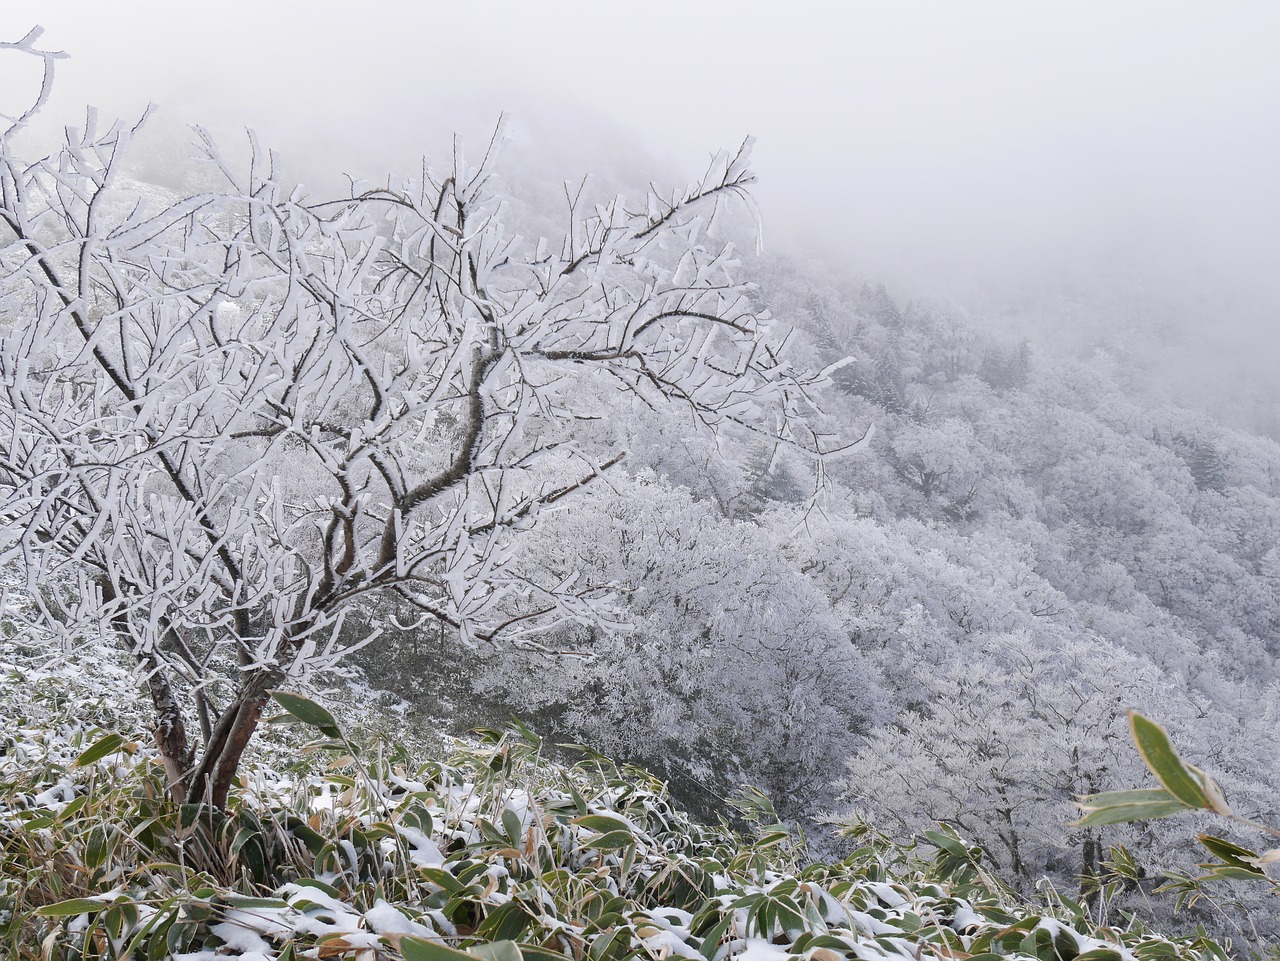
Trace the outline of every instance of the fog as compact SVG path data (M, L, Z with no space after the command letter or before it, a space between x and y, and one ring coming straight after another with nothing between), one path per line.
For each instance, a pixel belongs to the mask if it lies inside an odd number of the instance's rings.
M1175 306L1190 353L1238 383L1242 375L1264 389L1271 353L1280 356L1280 124L1279 8L1271 3L870 3L656 2L625 6L585 2L453 4L260 4L238 0L216 4L10 3L0 15L0 36L16 40L37 21L45 26L44 48L67 50L48 115L76 123L86 102L110 116L133 116L150 100L167 116L228 131L247 125L283 148L291 170L313 180L324 170L368 174L414 167L417 155L443 153L455 128L478 146L505 109L542 178L570 178L604 167L623 180L656 171L692 176L713 150L754 134L761 207L771 248L824 260L912 295L944 296L1017 316L1042 299L1131 296ZM34 79L9 65L0 77L6 108Z

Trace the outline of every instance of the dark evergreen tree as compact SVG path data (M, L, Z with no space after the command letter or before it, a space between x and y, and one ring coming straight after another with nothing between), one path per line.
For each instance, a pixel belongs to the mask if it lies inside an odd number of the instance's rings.
M1000 390L1006 387L1006 377L1008 366L1008 360L1001 349L993 346L984 351L983 359L977 371L979 378L994 389Z
M876 386L874 400L891 413L901 415L907 413L906 384L901 368L894 357L887 355L879 358L876 362Z
M883 283L873 285L864 283L861 293L864 309L868 315L893 330L900 332L904 329L905 325L903 314L887 291Z
M1021 389L1028 383L1033 367L1031 347L1029 341L1025 338L1020 341L1007 362L1005 376L1007 387L1011 389Z
M1224 462L1217 448L1211 442L1200 440L1192 444L1186 461L1198 489L1222 492L1226 489L1226 475Z
M830 322L821 300L812 292L806 299L803 312L807 327L818 350L822 353L824 360L834 361L845 355L845 351Z

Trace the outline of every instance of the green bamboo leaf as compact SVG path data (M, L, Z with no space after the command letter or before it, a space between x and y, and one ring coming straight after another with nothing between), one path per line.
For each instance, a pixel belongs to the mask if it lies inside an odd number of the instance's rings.
M489 879L490 866L486 861L478 860L472 860L458 871L457 881L464 886L474 884Z
M135 957L141 949L146 948L151 956L159 955L166 946L164 934L167 928L173 925L180 912L179 896L173 896L158 905L148 919L144 921L134 929L129 941L117 955L121 958Z
M400 943L400 951L406 961L475 961L476 957L489 961L522 961L521 949L514 942L506 940L474 945L463 951L417 937L405 937Z
M589 961L619 961L632 953L630 931L625 927L613 927L594 938L590 943L587 954Z
M228 855L234 858L249 841L261 840L261 833L253 828L245 825L237 830L232 842L228 849Z
M763 834L753 845L757 850L761 850L776 846L785 843L791 839L790 832L783 830L770 832Z
M84 857L85 866L92 869L100 867L105 861L111 848L111 837L103 826L99 825L91 829L85 842Z
M1108 806L1156 803L1163 801L1177 801L1177 799L1164 788L1155 788L1098 793L1082 797L1076 805L1088 809L1105 799ZM1191 809L1184 804L1184 809Z
M1260 879L1264 880L1268 877L1265 872L1258 868L1247 866L1239 866L1231 864L1200 865L1210 872L1197 880L1203 882L1221 880L1237 880L1256 881Z
M1228 864L1243 868L1256 870L1260 855L1256 852L1242 847L1224 839L1208 835L1202 834L1197 838L1210 852Z
M429 837L433 831L433 821L430 813L423 805L421 801L415 798L399 813L399 823L406 827L415 829Z
M535 920L518 900L512 900L492 910L476 929L476 936L494 941L512 941L520 936L530 925Z
M87 749L77 757L72 766L76 768L86 767L103 758L133 746L124 737L117 733L109 733L96 741Z
M801 953L801 951L812 951L818 949L825 949L837 952L849 957L858 949L852 938L848 940L829 934L812 935L807 933L796 941L793 953ZM803 942L803 949L798 948Z
M518 718L512 716L511 721L512 727L527 741L535 748L540 748L543 739L534 732Z
M339 891L332 886L316 878L299 878L295 883L297 887L304 888L313 888L320 891L328 897L336 899L340 897ZM209 896L211 896L216 892L209 890Z
M468 952L488 961L522 961L521 949L512 941L506 940L473 945Z
M572 820L573 824L582 826L592 831L602 834L624 831L629 833L632 829L629 823L621 819L605 815L585 815Z
M406 937L401 940L399 948L401 953L406 961L474 961L474 955L441 944L416 937Z
M707 930L703 933L701 943L699 947L699 953L709 961L715 956L721 942L726 935L734 920L733 913L727 913L721 917Z
M108 902L99 899L87 898L76 898L37 908L35 913L39 916L48 918L76 916L88 913L99 912L108 906Z
M501 822L507 838L513 846L518 848L521 844L523 832L520 819L515 812L508 808L503 810L501 816Z
M438 886L451 896L463 891L465 887L450 871L439 867L425 867L419 869L419 873L425 878Z
M967 853L967 848L961 840L951 834L929 830L922 833L925 839L935 846L954 856L964 858Z
M341 733L336 720L329 711L312 700L296 694L276 690L271 696L289 715L301 722L317 728L329 738L341 739Z
M1076 936L1065 928L1059 928L1053 935L1053 950L1055 959L1074 959L1080 952L1080 946Z
M1039 961L1058 961L1055 949L1053 935L1049 930L1042 928L1035 928L1024 938L1019 946L1021 952L1039 959Z
M241 910L255 910L260 909L287 910L290 904L282 899L245 896L233 893L220 896L219 900L229 907Z
M1149 789L1129 791L1110 792L1086 796L1080 799L1076 804L1086 816L1073 823L1077 827L1097 826L1163 818L1193 808L1164 789Z
M574 806L581 815L585 815L588 809L586 801L571 779L565 774L561 772L560 776L562 783L573 802Z
M1164 961L1164 959L1177 959L1179 955L1177 948L1169 942L1159 939L1149 939L1139 944L1132 949L1134 955L1141 961Z
M535 945L520 943L518 947L523 961L568 961L565 955L549 949Z
M624 847L622 861L620 867L621 875L624 877L628 875L634 866L637 855L637 845L633 843Z
M1135 711L1129 711L1129 718L1132 737L1144 762L1165 788L1179 800L1190 807L1221 811L1218 802L1221 796L1214 785L1212 790L1216 797L1212 798L1205 788L1212 784L1204 772L1184 762L1174 748L1166 731L1159 725Z
M594 850L619 850L635 844L635 837L627 830L625 831L612 831L594 838L583 845L583 849Z

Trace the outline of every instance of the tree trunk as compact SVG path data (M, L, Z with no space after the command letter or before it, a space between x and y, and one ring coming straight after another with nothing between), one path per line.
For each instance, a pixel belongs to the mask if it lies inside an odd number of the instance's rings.
M1082 859L1080 885L1080 901L1086 908L1093 908L1100 898L1100 887L1099 878L1102 856L1101 841L1093 831L1085 831L1082 846Z
M164 766L169 794L175 802L181 803L186 796L194 760L194 751L188 739L181 708L168 682L160 672L158 664L151 664L147 679L147 684L156 713L156 725L153 732Z
M223 712L213 729L211 737L185 786L185 803L209 804L220 809L225 809L230 789L243 755L257 727L270 696L269 691L280 679L277 671L263 671L253 674L244 681L238 695Z
M163 665L153 651L142 650L135 642L126 613L117 608L110 616L111 623L122 644L133 653L144 673L144 680L154 708L156 724L152 732L164 766L169 796L177 803L181 803L187 794L194 761L194 749L189 740L180 703L166 675ZM119 595L110 579L103 577L99 581L105 605L115 605L119 600Z

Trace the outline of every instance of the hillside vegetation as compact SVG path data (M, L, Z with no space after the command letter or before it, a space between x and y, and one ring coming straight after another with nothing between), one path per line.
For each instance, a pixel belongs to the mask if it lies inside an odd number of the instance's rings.
M459 146L445 168L314 199L253 139L242 171L203 133L146 161L144 128L85 126L38 160L19 150L24 117L0 135L0 573L5 578L4 925L12 950L24 956L451 958L472 947L489 961L814 957L1175 957L1217 953L1200 930L1253 952L1280 938L1274 902L1256 888L1202 897L1191 816L1152 827L1078 821L1074 799L1142 785L1147 775L1125 732L1130 709L1166 725L1186 762L1210 770L1244 816L1280 823L1280 444L1212 420L1155 363L1168 320L1139 289L1028 300L1016 314L1088 322L1052 338L952 302L910 299L824 264L750 257L750 142L715 155L698 180L610 195L586 180L560 195L503 174L501 130L474 167ZM42 60L48 88L55 59L33 32L8 48ZM515 714L529 725L453 741ZM287 691L332 683L325 707ZM296 723L256 743L272 711ZM1151 936L1138 919L1193 941ZM147 176L178 156L163 185Z
M1194 818L1149 829L1076 830L1073 797L1142 784L1146 776L1125 732L1125 710L1135 708L1166 723L1191 760L1220 774L1225 790L1252 814L1274 821L1280 790L1276 661L1280 621L1280 445L1167 401L1141 346L1159 338L1134 305L1114 309L1114 337L1053 354L953 305L899 303L881 287L838 282L838 273L767 260L752 267L760 303L796 331L792 356L815 367L853 358L836 372L813 429L831 436L876 428L867 450L820 464L750 433L718 444L677 420L627 408L608 411L609 444L630 450L621 470L546 521L548 534L526 563L588 571L627 600L627 630L582 632L560 642L592 656L564 662L529 652L486 649L480 661L425 632L395 639L365 657L372 674L440 714L515 710L558 734L662 771L685 800L710 813L739 782L764 786L784 813L814 827L818 811L871 819L895 837L918 834L946 820L982 847L1000 876L1027 892L1046 876L1086 894L1115 843L1128 845L1145 875L1145 891L1196 868L1182 856L1201 826ZM1192 917L1243 937L1273 914L1266 902Z
M9 719L0 750L0 934L10 958L334 959L444 961L474 956L489 961L721 959L1035 958L1041 961L1144 961L1227 957L1206 939L1168 940L1137 924L1100 928L1081 906L1048 890L1038 902L1025 901L992 877L978 852L949 830L930 834L926 848L899 845L868 829L847 832L847 853L836 861L811 862L801 837L778 822L765 796L747 792L737 800L739 830L698 824L681 811L658 779L588 752L572 765L548 761L537 736L520 726L452 743L440 759L426 759L367 729L344 727L367 707L343 693L336 715L307 698L281 696L281 717L304 725L276 731L244 772L227 811L168 804L161 764L142 731L126 672L105 652L51 659L44 643L7 623L0 700ZM83 705L77 721L68 720L67 704Z

